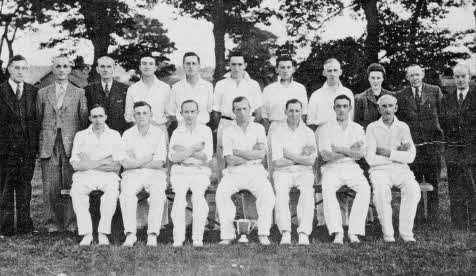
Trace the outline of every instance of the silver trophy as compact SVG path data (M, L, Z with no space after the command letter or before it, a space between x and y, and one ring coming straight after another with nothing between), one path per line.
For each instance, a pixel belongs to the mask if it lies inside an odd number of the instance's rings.
M243 215L244 219L238 219L234 221L235 227L237 234L239 237L238 242L243 243L248 243L249 241L247 237L252 230L256 228L257 225L256 220L251 220L246 218L246 213L244 205L245 204L244 199L244 194L241 194L242 204Z

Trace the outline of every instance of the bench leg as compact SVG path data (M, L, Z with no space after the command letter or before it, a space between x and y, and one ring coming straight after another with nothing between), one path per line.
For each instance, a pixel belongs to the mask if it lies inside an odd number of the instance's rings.
M424 213L424 219L426 220L428 215L428 211L427 206L428 202L427 201L427 192L425 191L422 192L422 196L424 211L423 209Z

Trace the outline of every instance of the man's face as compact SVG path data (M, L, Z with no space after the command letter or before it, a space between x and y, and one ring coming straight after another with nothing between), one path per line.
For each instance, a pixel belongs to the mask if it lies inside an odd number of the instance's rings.
M136 122L138 126L144 126L149 125L152 117L152 113L148 106L139 106L134 109L134 111L133 115Z
M282 80L290 80L292 77L295 70L292 61L280 61L278 65L277 66L277 72Z
M380 89L384 80L383 73L379 71L371 71L369 74L368 79L370 84L373 89Z
M105 124L107 117L103 108L101 107L97 107L95 108L91 109L89 119L94 127L96 128L103 127Z
M231 73L234 74L244 73L245 70L247 65L245 62L243 57L241 56L234 56L230 58L230 65Z
M327 81L334 83L338 81L339 81L339 77L341 76L342 72L340 65L338 62L330 62L324 66L323 75L326 77Z
M424 77L424 73L421 67L417 66L413 66L408 68L406 77L407 79L410 83L412 87L419 87L423 84L422 83Z
M54 75L57 80L67 80L68 76L71 72L71 65L68 59L64 57L59 57L54 60L53 64L53 68L52 70Z
M348 119L351 108L350 103L347 99L339 99L334 102L334 109L336 113L337 117L337 120L342 121Z
M463 90L469 87L470 79L470 75L467 69L461 66L456 66L453 70L454 79L456 83L457 88L461 90Z
M184 58L183 65L186 75L189 76L195 76L199 74L200 62L199 64L198 57L196 56L188 56Z
M19 83L24 81L24 78L29 68L27 62L24 60L20 60L18 61L13 61L8 68L9 74L10 72L10 77L14 82Z
M250 105L248 101L246 100L242 100L244 101L238 102L233 104L233 111L237 119L244 120L246 120L250 115Z
M382 117L382 120L385 121L392 121L396 112L398 107L397 106L396 102L390 99L383 99L379 105L379 111Z
M296 123L300 121L302 114L302 109L300 104L298 103L291 103L293 104L289 104L288 107L285 112L289 122L291 122Z
M115 67L114 61L108 59L98 60L98 66L97 64L96 70L99 74L103 80L108 80L113 78Z
M157 70L157 66L154 58L150 57L143 57L140 61L140 68L139 66L140 71L143 76L153 76L156 70Z
M187 103L183 104L181 112L181 114L184 118L185 122L189 125L194 124L198 115L198 109L196 104L192 102Z

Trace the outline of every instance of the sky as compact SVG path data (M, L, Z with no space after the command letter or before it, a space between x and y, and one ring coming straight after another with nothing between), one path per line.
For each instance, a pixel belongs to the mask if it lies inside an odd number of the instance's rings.
M202 66L214 66L214 43L212 30L213 26L212 24L203 20L199 20L188 17L179 16L173 12L174 8L161 4L157 4L153 9L146 12L152 17L159 19L168 31L169 38L175 43L177 50L168 56L174 64L181 64L182 55L186 52L193 51L201 56ZM46 41L57 32L53 27L49 26L40 27L39 32L24 32L19 34L17 39L14 44L14 48L18 54L22 54L34 65L49 65L52 57L59 53L58 49L38 49L40 43ZM326 23L324 31L321 35L322 39L327 40L342 38L348 36L357 37L361 36L365 29L365 22L352 19L349 12L345 13ZM459 8L452 10L447 18L441 21L440 27L446 27L454 31L466 30L471 28L475 28L475 20L472 8ZM285 27L283 23L274 20L270 26L259 26L277 35L278 39L278 44L283 43L287 39ZM79 46L78 54L84 56L86 63L92 64L92 44L88 41L84 41ZM298 54L298 60L306 57L308 53L308 49L302 49ZM271 7L275 6L275 0L265 0L264 4ZM226 46L231 48L233 45L231 41L227 41ZM472 64L474 73L476 65Z

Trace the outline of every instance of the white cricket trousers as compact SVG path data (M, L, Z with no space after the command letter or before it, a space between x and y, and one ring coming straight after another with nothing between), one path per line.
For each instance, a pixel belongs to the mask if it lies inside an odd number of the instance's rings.
M120 201L125 231L126 235L128 233L136 234L137 228L137 222L136 215L138 202L137 195L142 189L149 193L148 204L149 202L148 223L147 233L149 234L153 233L158 235L160 233L161 223L166 197L165 193L166 185L166 175L165 171L145 168L125 171L122 175L121 188L121 192L119 197Z
M91 217L89 210L89 195L92 191L99 190L105 193L101 196L100 203L100 219L97 232L105 234L110 234L111 230L111 222L116 208L119 191L119 176L114 172L107 172L91 170L85 171L75 172L72 177L73 182L70 194L74 211L77 219L78 233L80 235L93 234Z
M242 190L249 190L256 198L256 207L258 215L257 226L259 235L269 236L272 219L272 215L275 202L275 198L273 190L267 176L267 172L260 163L251 165L242 165L225 169L223 173L223 177L218 186L216 193L216 203L219 216L221 232L221 239L235 239L235 229L233 224L236 213L236 208L231 198L232 195Z
M370 201L370 187L367 180L363 174L363 172L357 164L333 164L329 167L325 166L322 167L322 182L323 204L325 220L330 234L337 233L343 233L342 221L342 217L339 204L336 193L342 186L346 186L356 192L349 218L349 234L361 235L365 235L365 223Z
M414 220L417 208L421 195L420 187L414 176L413 172L408 168L387 168L383 169L371 169L370 174L370 178L373 188L373 199L382 228L384 236L393 238L394 232L392 221L392 209L391 205L392 195L391 189L394 186L400 189L401 193L401 198L399 218L399 230L400 236L407 238L413 238L413 230Z
M314 180L314 175L311 170L307 172L305 171L288 172L290 171L275 171L273 176L276 195L275 215L276 217L278 227L281 233L284 231L291 231L291 215L289 205L289 193L292 187L298 188L300 192L299 199L297 206L297 216L299 224L298 233L303 233L307 235L310 235L312 231L312 225L314 217L314 192L313 188Z
M171 212L171 218L174 226L173 229L173 239L175 243L182 243L185 239L186 220L185 217L187 202L186 198L188 190L191 190L192 194L191 198L193 210L192 217L192 237L193 241L200 242L203 240L203 236L209 209L205 196L205 192L210 184L211 169L207 167L184 166L180 165L173 165L171 169L171 182L172 188L175 194L173 206Z

